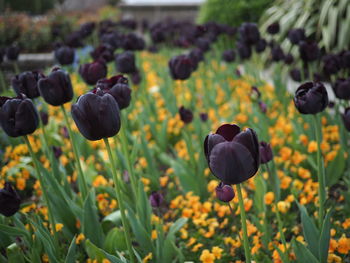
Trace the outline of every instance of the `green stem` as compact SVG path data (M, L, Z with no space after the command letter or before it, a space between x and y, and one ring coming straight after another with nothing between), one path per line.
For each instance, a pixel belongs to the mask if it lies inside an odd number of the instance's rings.
M48 197L47 188L44 182L44 179L41 173L39 168L39 164L29 140L27 135L23 135L24 139L28 149L33 161L35 170L40 183L43 194L44 200L47 205L48 211L48 215L49 221L53 231L55 244L58 245L58 239L57 234L55 221L53 215L53 211Z
M323 223L324 213L325 193L326 195L325 182L325 177L324 170L321 153L321 141L320 126L316 115L314 115L314 121L315 125L314 125L316 132L315 132L317 143L317 162L318 172L319 194L319 212L318 216L319 222L319 227L321 230Z
M242 185L238 184L236 186L238 194L239 205L240 209L241 220L243 231L243 238L244 244L245 258L247 263L250 263L251 261L251 257L249 245L247 229L246 217L245 210L244 206L242 193L241 186Z
M17 61L14 61L13 63L15 74L18 75L20 74L20 71Z
M6 86L5 77L2 70L0 70L0 78L1 92L5 92L6 90Z
M73 150L75 161L78 170L79 178L79 188L82 194L84 201L88 193L88 188L81 165L79 155L79 153L73 137L73 133L70 126L68 116L66 111L63 105L60 106L63 112L70 139Z
M125 213L125 209L119 184L119 179L117 173L117 171L112 153L108 139L109 138L103 138L105 144L107 149L110 161L112 168L113 179L114 181L117 198L118 204L120 209L122 222L124 229L125 241L126 239L127 246L130 256L130 260L131 262L135 262L131 241L130 234L129 225L128 227Z

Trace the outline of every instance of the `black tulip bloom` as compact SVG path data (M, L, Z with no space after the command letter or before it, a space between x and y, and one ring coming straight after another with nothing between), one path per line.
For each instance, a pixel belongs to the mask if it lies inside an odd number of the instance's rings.
M204 142L204 151L209 167L213 174L225 184L238 184L243 182L255 175L258 170L260 162L260 154L258 138L255 132L249 128L242 132L237 125L224 124L218 128L215 134L211 134L207 136Z
M305 62L310 62L314 61L318 59L320 55L320 50L316 42L312 41L311 42L301 41L299 44L299 48L300 58Z
M93 30L94 30L96 25L95 22L87 22L81 25L79 30L80 34L83 38L87 37L92 34Z
M82 77L87 84L90 85L94 85L96 84L98 80L105 78L107 74L107 67L104 61L100 60L90 63L88 63L84 64L79 67L79 72Z
M170 59L169 64L168 62L171 75L175 80L184 80L189 78L195 66L195 63L189 56L185 55L180 55L174 57Z
M210 41L208 39L204 38L199 38L198 40L197 38L196 44L195 42L196 47L203 51L204 52L208 51L210 48Z
M63 152L61 147L57 146L52 146L52 148L55 158L57 159L61 156Z
M346 51L342 52L340 58L341 58L341 62L342 68L346 68L350 69L350 50L348 51Z
M271 52L272 60L276 62L284 60L285 56L283 51L281 47L277 45L276 45L272 48Z
M273 159L273 154L271 146L267 143L262 141L260 143L259 149L260 147L260 155L261 159L260 160L261 164L263 164L267 163Z
M193 114L191 110L189 109L187 109L183 106L182 105L179 109L180 119L186 124L190 123L191 121L192 123L193 118Z
M126 35L122 38L121 46L122 44L123 49L128 50L142 50L144 49L146 45L144 40L142 37L138 36L134 33L130 33Z
M326 75L333 75L339 72L341 68L341 60L337 55L331 54L327 54L329 55L324 56L322 60L323 62L323 73Z
M106 44L102 44L96 48L90 53L92 58L95 60L101 60L101 59L107 62L109 62L113 61L114 57L114 53L113 49L110 45Z
M83 41L82 43L83 37L81 36L81 32L77 31L74 31L65 38L65 44L70 47L75 48L83 47L84 46Z
M71 65L74 61L75 56L75 52L73 48L66 46L61 46L56 49L54 53L55 58L61 66L62 65Z
M266 103L265 103L261 101L259 101L258 104L260 109L262 113L266 114L267 110L267 106Z
M18 58L20 52L20 48L16 45L13 45L9 47L6 50L6 56L8 60L12 61L16 61Z
M141 80L141 75L139 71L138 70L134 72L131 75L131 80L134 85L138 85L140 84L142 79Z
M338 78L333 86L333 89L336 97L339 99L350 100L350 78L348 79Z
M234 50L228 49L230 50L225 50L222 55L222 58L224 61L230 63L228 62L233 62L235 59L235 54Z
M346 107L344 114L342 116L345 128L349 131L350 131L350 107L348 107L347 109Z
M256 44L259 41L260 37L260 33L258 28L256 24L254 23L243 23L239 28L239 33L241 41L243 41L245 44L252 45Z
M260 40L256 43L255 48L256 52L259 53L263 52L266 48L267 47L267 43L265 39L258 39Z
M150 201L151 206L157 208L161 206L164 201L164 199L162 195L163 194L161 194L157 192L152 192L149 198L149 203Z
M2 97L0 99L0 123L3 129L8 136L13 137L17 137L27 135L33 133L37 129L39 122L39 116L37 111L34 105L30 99L26 98L25 94L14 98L10 98Z
M221 181L217 187L216 186L215 192L216 190L216 195L219 200L223 202L229 202L234 198L235 194L233 189L230 185L224 184Z
M130 74L135 72L136 70L135 57L134 53L130 51L126 51L126 52L116 55L115 59L117 71L124 74Z
M294 81L299 82L300 82L302 77L301 76L301 71L298 69L295 68L290 71L290 76Z
M287 36L290 41L293 45L298 45L300 41L306 40L305 33L304 29L298 28L295 29L291 29L288 33L288 36Z
M47 103L53 106L59 106L72 100L73 96L73 90L69 74L59 68L54 68L50 74L46 77L39 79L38 86L40 94L44 99Z
M249 59L251 57L252 51L250 46L240 42L238 42L236 48L237 46L237 51L239 55L242 60L247 59Z
M287 54L286 56L285 54L284 61L287 65L291 65L294 61L294 59L292 54Z
M40 111L39 113L41 121L42 121L43 125L45 125L45 127L48 123L49 117L48 113L44 111Z
M77 103L72 105L72 109L71 111L73 119L76 125L81 133L86 139L94 141L114 136L119 132L121 124L120 116L120 112L118 104L112 95L103 92L98 88L95 93L90 92L83 95L78 98Z
M296 107L300 113L305 114L316 114L322 111L327 107L328 103L328 96L327 91L323 84L319 82L308 82L303 84L297 89L295 94L294 101Z
M98 81L96 87L92 92L95 93L97 92L97 89L100 89L102 92L111 94L118 104L120 110L121 110L128 107L130 103L131 99L131 90L129 87L127 78L121 75L117 75L109 79L103 79Z
M20 206L21 200L18 194L15 189L14 189L10 183L6 182L4 188L0 190L0 214L5 215L3 216L9 217L13 215L19 210Z
M274 22L276 23L273 23L267 27L267 32L272 35L278 34L280 30L280 26L278 22Z
M198 48L194 48L196 49L191 50L188 55L192 60L193 61L197 63L195 64L197 64L202 61L204 60L204 56L203 51Z
M206 122L208 119L208 114L206 113L200 113L200 118L202 122Z
M17 95L24 94L29 98L31 99L36 98L40 96L38 88L38 81L45 76L41 73L35 71L31 72L27 71L29 72L24 72L18 75L14 76L11 80L11 84Z

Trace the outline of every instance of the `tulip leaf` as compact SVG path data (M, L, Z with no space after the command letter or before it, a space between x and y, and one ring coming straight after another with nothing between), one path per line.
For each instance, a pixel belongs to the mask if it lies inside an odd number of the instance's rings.
M103 228L106 232L114 226L120 226L121 224L121 214L120 210L117 210L103 218L102 223Z
M138 189L138 196L137 194L138 199L137 204L137 213L141 222L145 229L148 233L151 233L152 228L151 223L151 207L148 199L144 190L144 186L141 180L139 180Z
M115 227L109 231L106 237L103 248L107 251L106 252L113 254L117 252L115 251L123 251L127 249L124 233L121 229Z
M99 262L101 262L104 260L102 259L107 259L112 263L123 263L123 261L112 255L108 253L102 249L93 244L88 238L85 243L85 248L87 253L91 259L95 259Z
M12 244L6 248L6 253L8 261L6 262L11 263L25 263L24 256L23 258L23 253L20 248L16 243L14 243Z
M316 263L320 263L316 257L302 244L294 239L293 238L292 243L293 249L297 258L297 261L300 262Z
M75 263L76 261L76 236L73 237L75 238L73 238L69 247L68 252L65 259L65 263Z
M29 240L31 239L30 235L27 231L20 229L17 227L11 227L6 225L0 224L0 232L2 232L8 235L13 236L23 236L27 238L27 240Z
M261 177L263 176L256 176L254 179L255 184L256 188L254 192L254 205L257 209L259 213L261 213L265 211L265 199L264 199L266 191L266 185L265 180Z
M100 226L99 228L100 224L98 217L98 212L95 203L95 195L93 189L92 189L88 195L84 203L83 224L82 223L83 228L83 232L87 238L94 242L94 243L102 246L104 237L103 236L102 229Z
M309 248L313 255L317 258L319 257L319 239L320 235L319 231L312 220L309 216L305 207L297 202L301 215L301 221L302 223L304 236Z
M332 213L332 210L326 214L326 215L323 221L323 224L321 233L319 241L319 250L320 248L319 254L320 252L319 258L321 263L326 263L328 258L328 253L330 238L330 230L331 226L330 221Z
M344 150L340 148L334 160L330 162L326 168L326 178L326 184L327 186L331 186L337 183L344 172L344 171L346 167L346 161L344 155Z

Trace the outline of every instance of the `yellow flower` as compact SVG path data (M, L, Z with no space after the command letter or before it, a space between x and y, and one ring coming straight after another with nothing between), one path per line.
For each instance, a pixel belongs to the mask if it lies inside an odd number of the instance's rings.
M61 231L64 226L62 223L58 223L55 225L56 229L57 232Z
M215 246L212 248L212 253L213 253L216 259L220 259L221 257L222 251L223 253L223 249L219 248L221 247Z
M143 257L143 263L145 263L151 260L153 255L150 251L149 255L148 253L144 259Z
M157 238L157 231L156 230L152 230L152 232L151 236L152 240L158 239Z
M80 244L81 242L85 240L85 235L82 233L81 233L77 236L76 240L76 244Z
M204 249L206 250L203 250L200 257L200 261L204 263L211 263L215 262L215 255L211 253L210 252L208 249Z
M278 210L283 213L285 213L289 210L290 206L290 203L283 201L279 201L277 204Z
M338 244L337 251L342 254L348 254L348 253L350 250L350 238L346 238L346 236L344 235L338 240Z
M307 151L310 153L316 152L318 148L317 142L315 141L310 141L308 145L308 147Z
M265 194L265 202L268 206L269 205L274 201L274 194L273 192L269 192Z

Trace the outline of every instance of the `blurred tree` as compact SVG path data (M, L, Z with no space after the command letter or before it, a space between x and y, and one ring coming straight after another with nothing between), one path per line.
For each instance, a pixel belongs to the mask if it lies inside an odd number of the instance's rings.
M55 6L56 0L30 0L32 1L24 0L0 0L0 13L1 11L3 13L6 9L10 9L12 11L16 11L27 12L30 14L42 14L51 9Z

